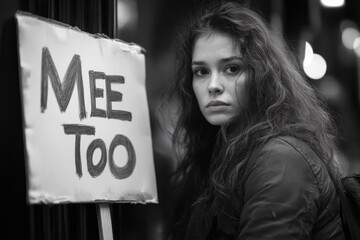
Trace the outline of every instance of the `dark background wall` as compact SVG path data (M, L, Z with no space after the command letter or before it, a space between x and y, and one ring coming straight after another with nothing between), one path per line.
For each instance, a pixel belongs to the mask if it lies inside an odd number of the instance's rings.
M2 172L0 181L2 186L0 208L1 206L1 229L3 233L13 234L14 239L29 238L30 234L29 214L29 210L25 203L25 191L26 187L25 176L25 164L23 154L23 149L21 113L19 93L18 73L16 49L16 36L15 25L13 17L14 12L18 9L24 7L18 0L13 1L8 1L7 5L3 0L0 4L0 62L1 80L4 84L2 88L4 94L0 94L0 102L9 104L4 104L1 113L1 139L2 165L1 170Z
M159 127L159 123L154 114L159 101L159 96L170 77L173 55L171 48L172 41L185 22L188 16L205 1L187 0L35 0L0 0L0 59L1 83L0 106L1 121L0 130L2 159L1 164L1 238L12 239L99 239L96 210L95 204L41 205L28 206L26 202L26 175L18 68L16 33L14 14L18 9L61 21L91 33L104 33L111 37L138 43L146 49L147 81L147 89L151 118L156 173L159 198L160 203L147 205L119 204L111 204L114 239L162 239L165 226L166 208L168 201L168 178L173 166L169 136ZM284 34L286 40L299 57L303 57L305 40L311 43L315 51L323 56L327 62L327 73L322 79L313 80L313 85L322 92L339 127L338 140L343 160L341 167L345 173L360 172L360 156L359 57L351 50L346 49L342 43L341 26L342 20L351 20L356 26L360 26L360 0L347 0L344 7L331 9L322 7L318 0L262 0L242 1L257 11L274 27Z

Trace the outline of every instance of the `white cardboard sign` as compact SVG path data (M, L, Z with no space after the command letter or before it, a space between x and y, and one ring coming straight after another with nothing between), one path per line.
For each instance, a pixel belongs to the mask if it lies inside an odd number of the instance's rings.
M30 203L56 203L101 201L102 202L136 202L140 203L157 202L157 194L151 137L149 113L145 85L145 57L141 48L137 45L86 33L66 25L19 11L16 15L18 34L19 65L23 114L25 147L28 187L28 199Z

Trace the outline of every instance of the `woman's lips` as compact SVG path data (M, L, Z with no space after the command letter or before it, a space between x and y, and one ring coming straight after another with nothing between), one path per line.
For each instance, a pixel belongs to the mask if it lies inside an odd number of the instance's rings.
M230 105L226 103L218 100L212 100L214 101L210 101L206 106L207 109L211 111L222 111L226 109L226 108Z

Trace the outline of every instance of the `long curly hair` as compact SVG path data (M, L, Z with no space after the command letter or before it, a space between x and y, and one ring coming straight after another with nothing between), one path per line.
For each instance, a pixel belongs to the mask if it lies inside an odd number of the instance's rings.
M167 92L168 96L176 97L178 117L173 135L173 143L179 153L180 163L174 175L177 193L173 215L174 222L170 231L175 235L181 233L185 227L188 220L190 207L195 201L205 201L216 195L226 198L229 191L233 190L238 179L241 174L242 167L255 149L260 147L270 139L279 136L292 136L305 142L313 149L324 162L328 168L331 176L336 179L337 171L333 162L333 149L335 149L335 130L334 125L324 103L303 73L298 60L279 34L274 33L264 20L257 13L234 2L226 2L213 5L196 14L185 32L178 38L176 54L176 68L175 76ZM219 127L210 125L201 114L192 86L192 79L193 75L191 67L192 55L194 44L200 35L208 32L224 33L231 37L240 49L247 75L245 90L245 103L240 114L224 126Z

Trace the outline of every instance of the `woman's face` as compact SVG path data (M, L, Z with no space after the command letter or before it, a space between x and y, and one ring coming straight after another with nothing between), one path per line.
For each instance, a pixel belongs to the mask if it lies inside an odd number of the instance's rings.
M192 59L192 67L193 75L192 86L202 113L205 118L210 124L219 126L224 124L240 112L244 96L244 90L246 78L246 74L243 70L243 63L241 54L239 49L235 44L231 37L225 34L213 32L203 34L195 41Z

